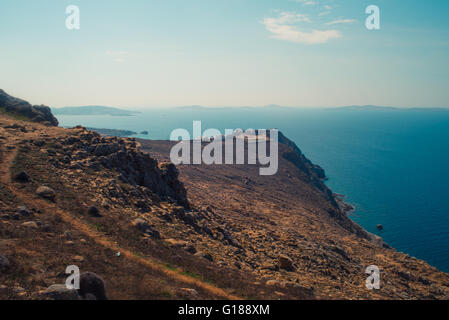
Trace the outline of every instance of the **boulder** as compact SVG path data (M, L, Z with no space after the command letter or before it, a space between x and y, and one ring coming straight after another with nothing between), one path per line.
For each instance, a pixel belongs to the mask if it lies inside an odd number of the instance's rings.
M294 271L293 261L287 256L283 255L280 255L278 258L278 265L280 269L283 269L289 271Z
M56 194L54 190L46 186L41 186L37 188L36 193L39 196L45 199L52 200L54 200L56 196Z
M198 292L194 289L190 288L183 288L179 289L179 294L183 297L187 299L198 299L200 296Z
M48 224L44 224L42 227L42 231L46 233L48 233L52 231L52 229L50 225Z
M9 261L5 256L1 255L0 256L0 272L9 269L10 263Z
M31 215L30 211L28 210L26 206L21 206L17 208L17 212L15 212L21 216L26 217L27 217Z
M197 252L195 255L195 256L204 258L205 259L211 262L213 262L213 257L208 253L201 252Z
M375 227L380 231L382 231L384 228L382 224L379 224Z
M186 249L186 251L192 254L195 254L197 251L195 247L191 245L189 245Z
M82 256L76 255L78 256L74 256L73 259L75 261L80 263L85 261L84 257Z
M78 291L79 295L84 299L92 299L92 295L98 300L107 300L104 280L100 277L94 273L90 272L86 272L80 275L80 288Z
M136 219L135 219L132 224L136 229L154 238L155 239L161 239L161 236L159 232L151 227L149 223L144 220L140 218Z
M74 289L68 289L66 285L58 284L51 286L45 290L40 292L39 291L39 295L45 298L53 300L80 300L80 298L78 294L78 290Z
M13 179L18 182L25 183L30 182L31 180L29 176L25 171L21 171L21 172L15 175Z
M91 206L90 208L89 206L88 213L90 216L99 218L102 217L102 216L98 208L94 206Z
M37 223L33 221L28 221L30 222L25 222L21 225L24 227L31 229L38 229L38 227Z
M138 218L133 221L133 226L137 228L140 231L145 233L149 229L151 229L151 227L148 222L140 218Z
M268 280L266 283L267 286L279 286L281 285L280 281L276 280Z

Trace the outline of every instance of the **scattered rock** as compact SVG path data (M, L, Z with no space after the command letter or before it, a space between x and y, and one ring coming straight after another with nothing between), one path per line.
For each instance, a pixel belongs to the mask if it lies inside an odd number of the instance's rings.
M10 218L11 217L7 214L3 214L2 217L3 220L9 220Z
M16 287L12 287L14 288L12 289L14 293L18 294L23 293L26 291L23 287L18 286L14 286Z
M21 206L17 208L17 213L24 217L27 217L31 215L31 213L27 208L26 206Z
M86 299L87 295L92 295L98 300L107 300L105 285L103 279L94 273L90 272L87 272L80 275L80 288L78 292L83 299Z
M85 261L84 257L80 256L74 256L73 259L74 261L79 262L83 262Z
M14 176L14 180L22 183L26 183L31 181L30 177L29 176L25 171L21 171L21 172Z
M165 243L166 241L169 245L171 247L183 248L187 246L188 244L188 242L183 240L169 239L165 239Z
M198 292L194 289L188 288L183 288L179 289L179 294L183 297L187 299L198 299L200 296Z
M10 264L9 260L5 257L6 256L0 255L0 271L4 271L8 269L9 269Z
M267 286L280 286L280 282L276 280L268 280L266 283Z
M201 257L209 261L213 262L213 257L208 253L198 252L194 255L200 257Z
M24 227L32 229L38 229L38 227L37 223L33 221L28 221L30 222L25 222L21 225Z
M99 218L102 217L102 216L98 208L94 206L91 206L90 208L89 206L88 213L90 216Z
M138 218L133 221L133 226L137 228L140 231L145 233L148 229L151 229L151 227L148 222L140 218Z
M189 245L186 249L186 251L192 254L195 254L197 251L195 247L191 245Z
M268 263L263 263L261 267L262 270L266 270L277 271L279 270L279 266L272 263L270 263L266 262Z
M40 296L53 300L80 300L80 298L76 289L68 289L66 285L57 284L51 286L45 290L40 292L39 293Z
M287 256L283 255L280 255L278 258L278 264L279 268L289 271L294 271L293 261Z
M37 187L36 194L39 196L45 199L52 200L54 200L56 196L56 194L54 190L46 186L40 186L38 189Z
M132 225L140 231L154 238L155 239L161 239L160 233L152 228L149 223L142 219L140 218L138 218L133 221Z
M156 230L152 229L151 232L150 236L151 235L154 239L160 240L161 238L160 232Z

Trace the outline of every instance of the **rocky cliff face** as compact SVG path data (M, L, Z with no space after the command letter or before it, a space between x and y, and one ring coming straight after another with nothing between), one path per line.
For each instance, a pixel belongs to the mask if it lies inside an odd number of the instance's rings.
M18 118L22 120L29 120L35 122L46 124L52 126L58 126L58 122L51 112L50 108L43 105L39 106L35 105L34 106L29 103L25 101L11 96L1 89L0 90L0 113L4 113L10 116Z
M112 170L118 173L118 179L124 183L136 186L141 186L147 188L159 196L165 199L170 199L187 208L189 207L186 191L183 184L178 179L178 173L177 169L173 164L166 162L159 163L148 155L140 150L139 146L133 138L125 139L114 137L103 137L99 134L81 127L74 128L75 134L65 139L57 139L56 143L61 147L65 155L60 161L54 160L53 164L58 167L69 167L73 169L89 169L99 172L106 170Z

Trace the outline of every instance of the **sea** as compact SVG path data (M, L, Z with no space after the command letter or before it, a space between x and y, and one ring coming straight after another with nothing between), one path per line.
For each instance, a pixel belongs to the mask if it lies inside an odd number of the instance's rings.
M69 127L79 125L87 127L129 130L136 132L148 131L149 135L135 134L139 138L160 140L169 138L174 129L183 128L192 132L193 121L201 121L203 129L215 128L224 133L224 129L264 129L277 128L294 141L310 160L324 168L329 179L326 183L336 193L345 195L345 201L355 206L355 211L349 217L367 230L380 236L391 246L400 251L423 260L445 272L449 272L449 110L432 109L332 108L292 108L274 107L252 108L217 108L188 107L184 108L153 108L128 116L75 116L65 115L57 116L61 126ZM381 232L375 227L381 223L384 228Z

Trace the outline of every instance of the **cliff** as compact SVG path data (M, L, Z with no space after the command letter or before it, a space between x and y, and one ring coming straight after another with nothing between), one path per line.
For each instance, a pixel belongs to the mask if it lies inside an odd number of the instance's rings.
M105 137L81 127L66 129L54 126L38 117L27 117L26 122L17 118L19 108L12 109L11 105L27 105L19 99L15 103L8 100L9 111L0 117L0 299L25 299L86 298L86 288L78 292L68 292L54 284L64 284L66 266L77 265L83 272L92 271L104 280L107 296L114 299L332 299L449 299L449 276L421 261L386 247L381 240L370 235L345 216L345 209L323 182L324 170L311 163L294 143L281 134L279 150L279 170L275 176L259 176L259 165L183 165L176 167L167 160L174 142ZM367 290L365 268L375 264L381 269L381 290ZM93 293L93 298L104 297Z
M39 106L35 105L33 106L29 103L25 101L11 96L1 89L0 90L0 113L6 114L14 117L21 120L29 120L35 122L46 124L52 126L58 126L58 122L51 112L50 108L43 105Z

